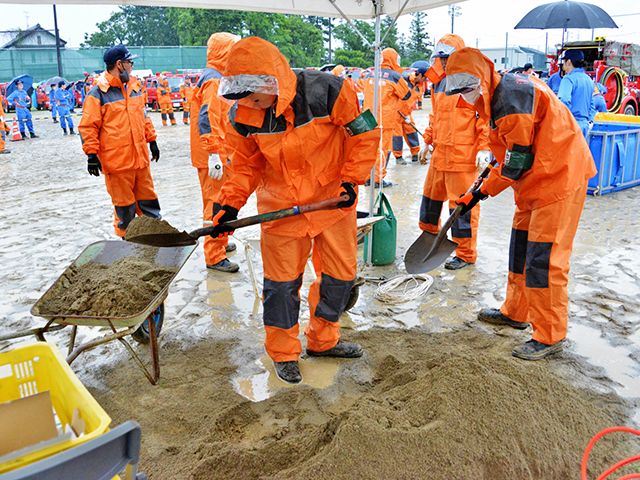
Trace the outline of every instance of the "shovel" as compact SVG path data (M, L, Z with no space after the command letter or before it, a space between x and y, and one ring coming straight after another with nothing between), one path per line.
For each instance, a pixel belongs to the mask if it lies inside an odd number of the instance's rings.
M436 268L442 264L459 245L447 238L447 233L455 221L460 215L463 205L458 205L442 227L437 235L426 231L423 231L420 237L410 246L405 255L405 267L407 272L411 274L417 274L426 273ZM479 188L483 181L488 175L497 162L495 157L485 168L466 193L473 191Z
M337 204L349 200L349 196L345 194L339 197L329 199L312 204L292 207L227 222L224 224L235 229L290 217L315 211L337 209ZM172 247L194 245L197 243L197 238L212 234L215 228L214 226L200 228L191 232L148 234L139 235L126 239L131 242L153 246L166 247Z
M419 131L415 125L411 122L408 123L414 128L414 129L418 134L422 135L422 132ZM405 121L409 118L403 114L398 110L397 112L402 116Z

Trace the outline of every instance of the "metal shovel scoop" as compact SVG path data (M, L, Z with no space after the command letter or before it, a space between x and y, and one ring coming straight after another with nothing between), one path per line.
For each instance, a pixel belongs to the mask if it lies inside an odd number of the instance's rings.
M459 245L447 238L447 233L455 221L460 215L463 205L458 205L442 227L437 235L429 232L423 231L420 237L410 246L405 255L405 266L407 273L414 274L426 273L436 268L446 261L446 260L457 247ZM493 167L497 162L494 158L485 168L466 193L468 193L480 187L484 178L486 178Z
M349 196L345 194L339 197L329 199L312 204L293 207L235 220L225 223L229 226L235 229L248 226L286 218L315 211L337 209L337 204L341 202L349 200ZM185 231L177 233L159 233L138 235L126 239L130 242L161 247L171 247L193 245L197 243L197 238L213 233L215 226L200 228L189 233Z

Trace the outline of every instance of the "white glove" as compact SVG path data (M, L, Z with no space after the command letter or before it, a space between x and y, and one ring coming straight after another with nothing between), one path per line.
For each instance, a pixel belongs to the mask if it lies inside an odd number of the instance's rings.
M0 116L0 123L1 125L4 121L4 116Z
M217 153L213 153L209 155L208 170L208 176L216 180L220 180L223 175L223 164L218 154Z
M480 170L484 170L485 167L489 164L491 155L490 151L486 150L479 150L476 156L476 167Z
M406 116L405 119L404 119L407 124L413 123L411 121L411 118L408 116Z

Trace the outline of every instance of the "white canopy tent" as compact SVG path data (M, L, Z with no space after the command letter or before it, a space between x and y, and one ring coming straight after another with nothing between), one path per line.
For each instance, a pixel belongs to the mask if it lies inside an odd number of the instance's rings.
M298 15L307 15L344 18L375 53L374 88L374 105L378 105L378 81L380 70L380 58L381 46L389 32L381 36L381 15L387 15L394 18L389 30L394 26L399 16L461 2L465 0L235 0L231 1L227 0L57 0L56 4L102 5L107 4L176 7L237 10ZM354 19L375 19L375 39L372 45L350 20ZM370 188L369 214L373 215L375 196L374 188ZM50 0L24 0L23 3L32 4L50 4ZM371 262L373 242L368 242L368 258ZM372 168L370 185L374 185L375 176ZM14 3L14 0L0 0L0 3ZM377 119L377 112L373 112Z

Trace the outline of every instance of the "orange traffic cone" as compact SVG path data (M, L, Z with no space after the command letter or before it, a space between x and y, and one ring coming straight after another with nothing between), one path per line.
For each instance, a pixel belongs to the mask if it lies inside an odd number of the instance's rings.
M12 137L11 141L19 141L23 140L19 131L18 123L17 122L15 118L13 120L12 130L11 133Z

